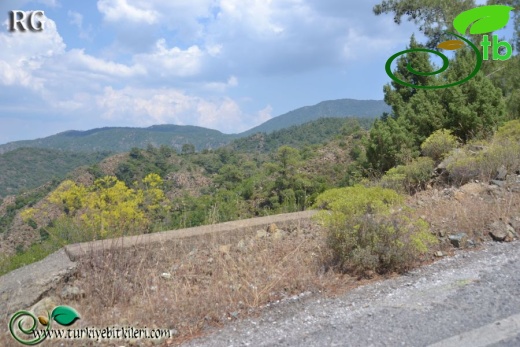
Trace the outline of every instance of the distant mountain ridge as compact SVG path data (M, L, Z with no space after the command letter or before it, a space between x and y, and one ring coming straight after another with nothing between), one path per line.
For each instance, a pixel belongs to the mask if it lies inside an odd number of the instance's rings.
M157 147L164 145L180 150L185 143L193 144L197 150L217 148L228 144L235 139L245 137L260 132L269 133L296 125L300 125L321 118L344 118L348 117L369 118L377 118L385 112L390 112L390 107L381 100L368 100L341 99L320 102L316 105L303 107L275 117L264 123L240 134L224 134L219 131L202 127L186 125L155 125L147 128L115 127L98 128L84 131L70 130L47 137L34 140L23 140L0 145L0 154L25 147L56 149L79 152L95 152L99 151L126 152L134 147L143 148L150 144Z
M306 106L289 112L277 117L271 119L260 125L240 134L241 137L250 135L259 132L263 132L268 133L285 128L290 126L303 124L319 118L344 118L348 117L367 118L375 118L379 117L385 112L390 112L391 108L382 100L366 100L344 99L324 101L312 106Z
M166 125L155 125L147 128L115 127L98 128L84 131L70 130L40 139L18 141L0 145L0 154L8 152L18 148L29 147L56 149L79 152L94 152L101 151L124 152L130 151L134 147L143 148L150 144L156 146L166 145L180 150L184 144L191 143L198 149L215 148L225 145L231 141L236 136L224 134L216 130L196 126Z

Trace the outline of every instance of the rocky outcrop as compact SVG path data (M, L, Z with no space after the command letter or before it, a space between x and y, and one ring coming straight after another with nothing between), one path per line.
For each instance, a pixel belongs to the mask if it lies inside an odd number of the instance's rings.
M0 310L3 319L7 319L8 315L12 314L18 310L27 308L34 304L39 300L48 292L57 286L60 282L73 274L77 264L71 261L63 249L62 249L40 261L15 270L5 275L0 277Z

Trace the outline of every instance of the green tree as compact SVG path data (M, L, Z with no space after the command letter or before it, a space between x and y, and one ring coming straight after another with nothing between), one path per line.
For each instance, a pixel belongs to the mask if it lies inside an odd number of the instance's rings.
M397 60L397 65L394 74L399 80L415 85L422 86L436 85L436 78L434 75L430 76L423 76L411 73L408 69L408 65L415 70L421 72L426 73L434 71L427 52L415 51L400 56ZM391 106L394 114L399 114L402 108L420 89L408 87L393 81L389 84L385 85L383 89L384 93L384 101ZM424 48L416 40L414 35L412 35L407 49L411 49Z
M406 128L403 124L404 117L397 120L392 117L390 117L385 120L377 120L370 132L370 135L365 146L367 161L376 174L380 174L399 164L405 164L418 154L415 143L414 136Z
M419 26L419 30L428 38L427 48L435 48L441 42L448 38L443 34L447 30L454 32L453 19L462 12L475 7L475 0L384 0L379 4L375 5L373 9L374 14L378 15L391 13L394 14L394 22L399 25L402 21L402 17L407 16L408 20L413 22Z
M505 104L500 89L494 86L489 79L484 76L483 72L479 72L476 76L465 83L442 90L442 104L446 114L446 118L443 128L452 130L454 135L458 137L464 142L474 138L481 138L489 136L506 120L506 113ZM460 80L462 76L467 76L474 66L475 57L471 53L469 49L460 49L457 52L445 76L446 81L453 81Z
M182 154L185 155L191 154L195 153L195 147L194 145L190 143L185 143L187 144L183 144L181 151Z
M300 155L298 150L287 146L281 146L276 153L276 157L280 165L280 171L283 177L286 178L294 175L298 165L300 159Z

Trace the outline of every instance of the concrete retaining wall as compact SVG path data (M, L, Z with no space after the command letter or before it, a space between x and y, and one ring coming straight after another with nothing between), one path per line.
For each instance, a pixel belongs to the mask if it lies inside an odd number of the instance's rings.
M65 278L72 275L75 271L78 260L83 256L110 249L115 246L125 248L147 244L164 242L179 239L203 237L210 235L240 232L253 231L264 228L273 223L282 228L292 226L297 226L302 222L309 220L317 211L305 211L301 212L276 215L216 224L128 237L69 245L42 260L11 272L0 277L0 310L1 318L6 319L15 312L22 309L27 309L43 298L49 292L53 289Z

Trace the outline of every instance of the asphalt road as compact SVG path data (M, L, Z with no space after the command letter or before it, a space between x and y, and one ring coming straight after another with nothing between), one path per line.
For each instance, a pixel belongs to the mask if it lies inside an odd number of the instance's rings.
M260 317L238 321L201 339L190 342L188 346L431 346L439 347L450 346L520 346L520 242L506 243L488 243L482 250L461 252L450 258L445 258L433 264L414 271L404 276L361 287L340 297L329 299L311 297L306 299L294 298L269 308Z

